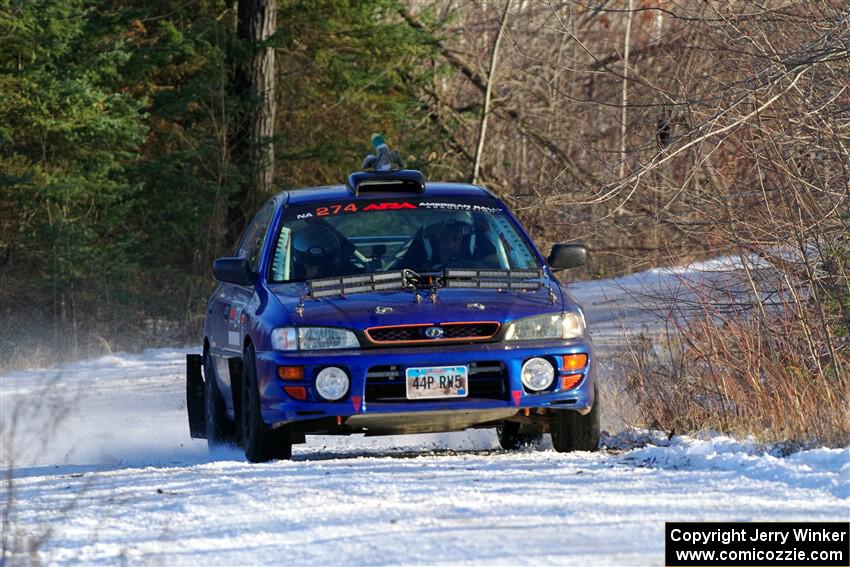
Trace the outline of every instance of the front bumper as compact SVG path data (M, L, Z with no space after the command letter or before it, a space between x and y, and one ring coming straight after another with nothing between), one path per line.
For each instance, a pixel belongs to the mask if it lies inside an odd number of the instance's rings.
M257 369L263 419L271 427L300 421L337 419L337 423L367 423L370 430L380 429L379 415L386 414L386 423L405 418L403 414L421 414L418 418L427 420L426 413L439 417L437 421L449 418L444 430L461 429L477 424L504 419L526 408L541 408L587 410L594 404L594 359L590 342L584 338L564 341L534 341L511 343L489 343L438 347L396 348L285 353L278 351L257 351ZM484 361L492 368L497 362L501 367L502 394L489 390L486 397L476 397L470 384L470 398L419 400L394 399L376 401L374 385L367 389L367 373L376 367L399 367L403 384L404 368L412 367L478 364ZM520 376L522 364L531 357L545 357L556 366L556 381L551 389L540 393L529 392L523 386ZM331 403L320 398L313 384L318 371L327 366L339 366L348 372L351 384L348 394L341 400ZM583 371L562 371L561 356L580 353L588 354L588 363ZM279 366L304 366L304 380L291 381L278 378ZM561 389L561 376L582 374L582 380L568 390ZM302 401L289 396L283 389L288 386L303 387L308 398ZM452 420L449 415L454 412L466 413L470 418Z

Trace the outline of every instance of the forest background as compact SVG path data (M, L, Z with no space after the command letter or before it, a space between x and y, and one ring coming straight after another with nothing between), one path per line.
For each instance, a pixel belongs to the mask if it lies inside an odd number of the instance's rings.
M0 0L0 371L152 345L199 343L214 257L228 254L253 211L271 194L288 187L341 183L369 150L369 135L381 131L408 162L432 179L484 183L510 204L543 250L558 241L585 241L593 254L587 267L567 276L578 279L609 277L726 254L741 259L746 285L713 291L697 307L707 326L682 328L663 368L648 369L642 353L632 356L640 373L660 375L720 364L741 365L757 389L766 373L827 381L840 400L847 401L850 313L850 13L847 1L556 0L238 0ZM765 258L776 271L750 270Z

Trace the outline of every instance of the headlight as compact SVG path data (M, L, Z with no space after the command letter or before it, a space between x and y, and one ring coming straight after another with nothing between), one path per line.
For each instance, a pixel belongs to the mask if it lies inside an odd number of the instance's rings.
M536 357L530 359L523 364L521 371L521 379L523 384L532 391L541 391L547 388L552 384L555 375L555 371L551 363L542 358Z
M316 378L315 383L316 388L321 397L329 401L336 401L343 397L347 392L349 388L349 379L345 371L337 367L326 367L319 372Z
M323 327L283 327L274 330L271 335L272 347L276 350L292 351L303 350L341 349L346 348L359 348L359 342L353 332L343 329Z
M580 337L584 334L585 324L583 314L579 311L544 315L529 317L511 322L505 334L505 341L533 340L538 339L568 339Z

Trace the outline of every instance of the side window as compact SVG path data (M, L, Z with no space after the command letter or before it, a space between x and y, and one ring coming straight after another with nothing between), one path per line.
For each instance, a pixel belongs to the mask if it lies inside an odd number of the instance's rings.
M511 224L506 215L492 216L492 224L495 229L495 233L499 241L496 251L503 266L507 263L508 267L516 269L528 269L534 267L536 263L533 255L526 243Z
M254 218L251 224L242 237L236 256L248 259L249 268L256 273L259 266L261 252L264 239L272 219L274 211L274 202L269 202L260 210Z

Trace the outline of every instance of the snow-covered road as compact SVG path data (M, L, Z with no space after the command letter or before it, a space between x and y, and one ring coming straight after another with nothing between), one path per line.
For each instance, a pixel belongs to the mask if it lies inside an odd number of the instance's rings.
M293 461L249 466L236 450L209 455L204 442L190 440L185 415L183 350L155 349L139 354L118 354L52 369L23 371L0 377L0 417L6 425L0 457L4 470L12 464L13 482L0 487L0 505L10 511L6 532L23 536L11 546L26 550L26 538L48 533L37 556L46 563L259 564L331 565L364 564L577 564L662 565L664 521L694 520L850 520L850 449L813 449L782 458L751 442L710 435L674 438L623 431L605 438L606 448L597 453L557 454L545 442L535 450L502 452L491 431L379 438L308 437L308 444L296 446ZM616 282L579 284L574 287L602 344L610 349L620 322L638 329L652 325L628 290L673 282L672 273L656 271Z

